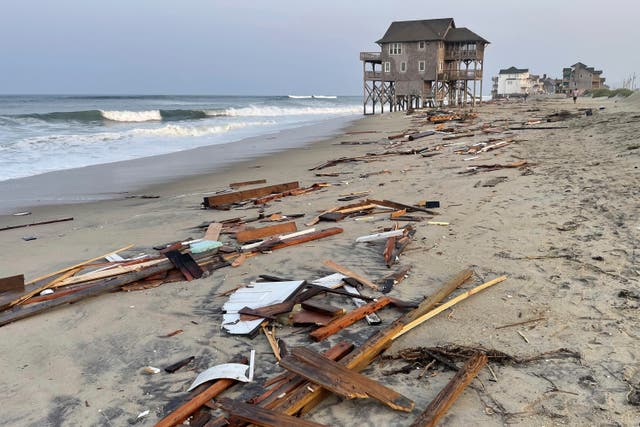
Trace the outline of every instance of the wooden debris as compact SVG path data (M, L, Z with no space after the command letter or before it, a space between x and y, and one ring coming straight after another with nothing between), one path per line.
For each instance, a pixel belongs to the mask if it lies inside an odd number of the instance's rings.
M0 292L17 291L24 291L25 287L24 275L20 274L22 275L18 275L2 278L0 278Z
M300 302L303 309L312 311L333 317L342 316L346 311L342 308L333 306L329 304L318 301L310 300Z
M424 131L426 132L421 132L409 135L408 138L409 141L414 141L414 140L429 136L434 135L435 133L435 131Z
M334 212L340 208L338 207L334 207L330 209L323 212L319 215L314 218L310 221L304 224L307 226L311 226L317 224L320 220L322 215L329 213Z
M186 253L184 254L178 251L166 251L164 254L171 262L176 268L182 272L188 282L189 281L202 277L203 271L200 267L195 261L190 254Z
M229 184L229 187L234 188L238 188L244 186L248 186L252 185L263 184L267 182L266 179L260 179L258 180L254 180L241 182L237 182Z
M228 398L221 398L216 401L222 409L229 413L235 418L245 421L258 426L271 427L323 427L323 425L296 417L276 412L259 406L246 403Z
M203 391L182 405L155 424L155 427L173 427L179 425L206 403L236 383L236 380L228 379L219 379ZM238 363L247 363L247 358L242 359L238 359Z
M70 221L74 220L74 218L72 217L64 217L66 218L62 218L31 223L11 226L7 226L2 228L0 228L0 231L12 230L13 229L23 228L41 225L56 223Z
M276 241L265 241L263 244L252 250L257 252L271 250L275 250L308 242L311 241L320 239L337 234L342 233L344 229L337 227L333 227L327 229L321 230L291 238L282 238Z
M213 222L215 223L210 223L208 227L204 236L204 240L214 241L218 241L220 233L221 233L223 227L223 223L217 223Z
M295 312L290 315L290 319L294 325L307 325L324 326L330 323L335 317L325 314L306 310L305 309Z
M350 277L367 286L379 292L379 287L368 279L359 274L352 271L330 260L326 260L322 263L331 269L344 275Z
M248 254L244 253L242 253L232 261L231 266L235 268L240 266L246 261Z
M260 326L277 360L279 361L281 360L280 349L275 336L275 325L269 331L264 323Z
M192 362L195 358L195 356L191 356L165 367L164 370L168 373L174 373L183 367L187 365Z
M410 270L411 270L411 266L402 267L397 271L388 275L381 279L380 283L381 291L382 293L386 293L390 292L393 286L399 283L407 277Z
M358 237L355 242L358 243L371 242L379 240L384 240L393 237L401 236L405 233L404 229L397 229L399 230L394 230L386 232L379 233Z
M382 323L382 321L379 316L375 313L371 313L367 315L366 314L365 319L369 325L378 325ZM342 286L344 290L350 293L360 295L360 293L356 287L346 283ZM356 307L362 307L367 303L363 299L356 297L351 299ZM345 278L345 280L349 280L349 278Z
M321 341L349 326L353 324L367 315L375 312L381 308L391 303L391 299L387 297L382 297L375 301L371 302L355 309L341 317L337 318L327 325L316 330L310 333L310 337L316 341Z
M355 371L359 371L365 368L378 355L391 345L393 338L402 328L406 324L430 311L459 286L468 280L474 273L470 270L464 270L446 283L427 299L421 303L419 307L406 314L388 326L381 330L341 361L342 365ZM290 415L295 414L302 410L308 412L325 398L327 394L321 387L311 390L304 388L298 388L276 403L275 408Z
M291 350L291 354L281 360L280 365L286 369L299 375L335 393L350 399L357 398L373 398L396 410L410 412L414 406L414 402L391 389L317 353L305 348L298 347Z
M465 364L430 403L425 410L414 422L410 427L435 427L437 423L447 411L455 402L459 396L477 375L487 362L487 356L482 353L477 353Z
M413 206L387 200L380 200L368 199L367 202L376 205L387 207L398 210L406 209L407 212L411 212L418 211L428 213L426 214L436 215L437 213L425 208L418 206Z
M404 325L400 331L392 338L395 339L421 324L425 321L450 308L459 302L464 300L473 295L485 289L501 282L507 279L507 276L501 276L469 290L447 302L441 305L437 308L421 316L414 319L410 322Z
M241 231L236 234L236 239L239 243L243 243L249 241L257 239L276 235L285 233L296 232L297 230L296 222L292 221L290 222L282 223L270 226L260 228L256 229L249 229Z
M299 184L297 181L252 189L228 193L206 197L204 199L204 208L217 208L231 204L265 196L275 193L281 193L288 190L299 188Z

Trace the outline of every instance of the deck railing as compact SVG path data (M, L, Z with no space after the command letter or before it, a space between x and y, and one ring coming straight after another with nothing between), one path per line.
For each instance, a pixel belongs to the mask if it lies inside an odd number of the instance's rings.
M438 74L438 79L442 81L453 80L465 80L482 79L482 70L445 70Z
M479 55L478 56L479 50L463 50L455 49L453 50L445 50L445 60L458 59L476 59Z
M364 76L366 80L382 80L382 72L380 71L365 71Z

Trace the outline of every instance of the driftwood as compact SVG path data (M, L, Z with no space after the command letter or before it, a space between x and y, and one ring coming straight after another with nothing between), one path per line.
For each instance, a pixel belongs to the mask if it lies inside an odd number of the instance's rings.
M431 427L435 426L445 413L455 402L459 396L477 375L487 362L487 356L481 353L477 353L469 359L463 368L459 370L456 374L433 400L429 404L425 410L414 422L410 427Z
M26 224L17 225L0 228L0 231L12 230L13 229L23 228L41 225L56 223L70 221L74 220L74 218L72 217L64 217L66 218L62 218L37 222Z
M337 234L342 233L344 229L337 227L333 227L327 229L321 230L295 237L286 239L281 239L273 241L266 241L251 251L259 252L271 250L275 250L308 242L311 241L320 239Z
M420 211L432 215L437 215L437 213L431 210L418 206L408 205L400 203L387 200L380 200L368 199L367 203L386 207L398 210L406 209L407 212Z

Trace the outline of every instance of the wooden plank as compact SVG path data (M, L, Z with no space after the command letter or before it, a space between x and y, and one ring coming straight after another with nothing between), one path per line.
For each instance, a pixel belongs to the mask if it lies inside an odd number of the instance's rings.
M363 369L382 352L391 345L393 338L402 328L404 324L430 311L439 303L458 287L471 278L473 272L467 269L462 271L443 285L433 294L422 302L419 307L404 315L388 326L378 332L363 344L359 346L350 354L344 358L341 362L345 367L358 371ZM325 398L329 394L320 387L311 390L301 387L286 396L275 405L277 409L290 415L303 411L308 412Z
M253 180L240 182L237 182L229 184L229 187L234 188L239 188L239 187L252 185L263 184L267 182L267 180L265 179L261 179L257 180Z
M381 200L367 199L367 202L375 205L382 206L398 210L406 209L407 212L418 211L427 213L433 215L437 215L437 213L431 210L417 206L409 205L392 201L386 200Z
M205 197L204 200L204 206L208 208L214 208L251 199L265 196L274 193L279 193L300 187L298 181L273 185L246 190Z
M281 360L280 365L289 370L333 392L348 398L362 398L371 397L396 410L410 412L414 406L414 402L397 392L342 365L306 348L299 347L292 349L291 354Z
M171 270L174 266L167 260L163 260L162 263L150 267L141 271L132 272L115 277L97 280L96 286L92 286L70 295L68 295L49 301L23 308L16 308L12 310L8 310L0 315L0 326L42 313L58 306L70 303L116 290L127 284L140 280L163 271Z
M277 412L258 406L249 404L228 398L221 398L216 401L222 409L229 413L234 417L258 426L271 427L323 427L323 425L310 421Z
M331 269L344 275L350 277L367 286L379 292L379 287L368 279L359 274L352 271L330 260L326 260L322 263Z
M301 310L291 314L290 317L291 322L295 325L309 325L324 326L328 324L332 321L334 317L325 313L322 313L305 310Z
M264 227L256 229L246 230L241 231L236 234L236 239L239 243L243 243L248 241L257 239L276 235L286 233L296 232L297 230L296 222L292 221L290 222L282 223L274 225Z
M296 237L288 239L283 239L279 241L273 242L268 241L252 250L257 252L269 250L275 250L308 242L311 241L320 239L337 234L342 233L344 229L337 227L333 227L327 229L321 230Z
M26 224L17 225L0 228L0 231L3 231L15 229L35 226L55 223L62 222L71 221L75 218L71 217L64 217L66 218L62 218L56 219L43 221Z
M24 274L19 275L11 276L3 278L0 278L0 292L15 291L24 291L25 287Z
M302 301L301 305L303 309L313 311L319 313L328 315L332 317L341 316L346 312L343 308L334 306L320 301L308 300L310 301Z
M321 341L349 326L353 324L367 315L375 312L381 308L391 303L391 299L387 297L382 297L377 300L364 305L353 310L341 317L334 320L326 326L317 329L310 333L310 337L316 341Z
M439 307L424 314L403 325L401 331L392 338L395 339L429 319L453 306L459 302L487 288L503 281L507 279L507 276L501 276L497 278L471 289L439 306Z
M218 241L220 233L221 233L223 225L222 223L211 223L208 227L204 236L204 240L214 241Z
M399 270L388 275L381 279L381 293L387 293L391 290L394 285L399 283L407 277L408 273L411 269L411 266L407 266L399 268Z
M206 403L236 383L236 381L231 379L219 379L212 384L201 393L200 393L170 413L157 423L156 423L155 427L173 427L181 423L190 416ZM237 360L240 363L247 363L246 358Z
M180 270L188 281L202 277L204 273L200 267L195 261L190 254L186 253L182 253L176 250L164 252L164 254L178 270Z
M437 423L447 411L455 402L460 395L472 381L486 364L488 359L486 355L482 353L475 353L465 364L430 403L425 410L411 425L411 427L435 427Z

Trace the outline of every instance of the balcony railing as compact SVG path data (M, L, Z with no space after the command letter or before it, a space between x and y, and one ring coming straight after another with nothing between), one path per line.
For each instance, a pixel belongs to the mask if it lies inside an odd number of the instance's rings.
M438 79L442 81L453 80L467 80L482 79L482 70L445 70L438 74Z
M465 50L455 49L453 50L445 50L445 60L466 59L476 59L479 55L479 50Z
M365 71L364 76L366 80L382 80L382 72L380 71Z
M381 53L379 52L360 52L360 60L362 61L375 62L379 62L382 60L380 59Z

